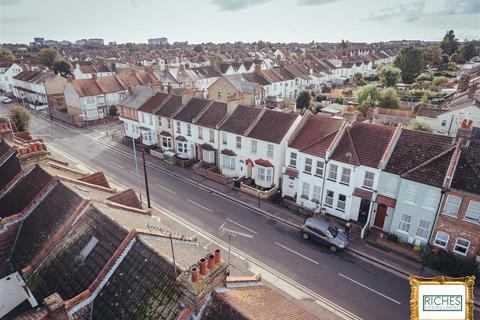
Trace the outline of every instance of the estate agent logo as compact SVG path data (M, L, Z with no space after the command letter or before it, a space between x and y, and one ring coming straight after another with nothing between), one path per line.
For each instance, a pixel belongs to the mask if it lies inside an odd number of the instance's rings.
M435 278L425 278L410 276L410 282L412 291L411 296L411 320L473 320L473 289L475 277L471 276L467 277L459 278L439 277Z

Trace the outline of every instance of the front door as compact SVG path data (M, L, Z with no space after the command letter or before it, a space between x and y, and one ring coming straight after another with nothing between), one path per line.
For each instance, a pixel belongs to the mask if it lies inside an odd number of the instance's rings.
M386 215L387 210L387 206L380 204L377 207L375 219L374 223L374 227L379 229L383 231L383 227Z
M359 211L358 220L357 220L361 225L365 225L368 215L370 208L371 201L366 199L361 199Z

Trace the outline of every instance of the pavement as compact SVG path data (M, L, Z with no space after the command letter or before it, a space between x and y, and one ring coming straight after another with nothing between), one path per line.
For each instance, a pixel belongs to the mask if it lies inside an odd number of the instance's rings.
M340 318L349 319L385 319L385 313L391 319L408 319L410 287L406 276L412 274L430 276L430 269L422 270L420 265L393 253L381 250L359 239L352 240L349 251L331 254L328 249L302 240L297 230L302 219L285 209L240 192L230 186L224 186L197 175L191 170L169 165L160 160L147 155L146 159L151 196L155 205L161 207L163 213L216 242L226 243L218 234L218 228L222 225L251 234L251 240L239 237L232 240L232 252L236 252L247 264L251 272L256 272L255 268L261 266L273 285L292 295L303 303L320 306L322 310L326 309ZM33 135L41 136L53 150L78 163L78 169L93 168L104 171L113 183L138 189L135 165L132 155L132 149L106 136L105 128L110 132L120 126L111 123L81 130L65 125L54 124L44 119L33 117L31 130ZM143 189L144 178L140 177L140 189Z

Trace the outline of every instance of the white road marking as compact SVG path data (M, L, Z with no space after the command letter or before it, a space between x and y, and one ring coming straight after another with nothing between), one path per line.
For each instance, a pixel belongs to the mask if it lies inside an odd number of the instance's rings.
M126 168L124 167L123 166L116 163L112 161L109 161L111 164L119 168L124 169Z
M258 233L249 228L242 225L241 224L234 221L228 218L225 220L227 220L232 223L236 225L245 229L250 232L258 235Z
M207 211L211 213L213 213L213 210L210 209L189 199L187 199L187 201Z
M136 171L132 170L129 170L129 172L135 176L137 175ZM139 174L140 175L138 175L140 179L144 179L144 177L140 171Z
M395 303L400 305L402 303L398 301L377 291L359 282L340 273L338 273L338 275L360 286L383 297Z
M160 185L161 184L156 184L154 185L162 189L175 195L177 195L177 193L170 189Z
M318 265L320 263L316 261L301 254L281 244L277 242L273 242L277 245L297 255Z

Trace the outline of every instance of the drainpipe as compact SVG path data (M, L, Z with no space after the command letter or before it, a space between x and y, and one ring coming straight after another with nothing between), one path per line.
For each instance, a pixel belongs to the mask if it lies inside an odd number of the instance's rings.
M376 200L377 191L374 191L370 205L369 211L366 222L364 226L361 231L361 238L364 239L365 235L365 233L370 223L371 218L373 210L374 205L374 201Z
M434 229L440 213L440 209L442 204L445 197L445 190L446 189L442 188L441 193L441 197L438 205L437 208L433 224L432 223L432 228L431 228L429 237L428 238L428 243L430 243L432 239Z

